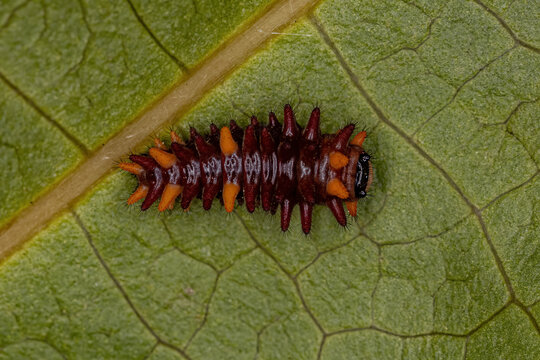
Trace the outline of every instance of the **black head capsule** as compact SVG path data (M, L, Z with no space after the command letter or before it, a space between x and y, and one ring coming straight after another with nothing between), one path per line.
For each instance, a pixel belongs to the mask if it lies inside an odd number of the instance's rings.
M355 198L362 198L366 196L369 185L370 186L372 177L371 170L370 156L366 153L362 153L359 157L357 164L357 169L354 186L355 190Z

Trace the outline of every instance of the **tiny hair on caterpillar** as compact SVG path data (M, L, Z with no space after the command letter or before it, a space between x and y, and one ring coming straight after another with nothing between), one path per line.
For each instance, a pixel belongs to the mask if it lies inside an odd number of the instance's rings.
M139 184L135 191L127 200L129 206L143 199L141 210L147 210L159 197L158 211L172 210L175 202L179 199L180 205L186 212L195 196L201 198L204 210L209 210L215 198L219 198L226 211L232 213L236 202L245 204L248 211L252 213L259 204L263 210L274 214L281 206L281 228L284 232L288 229L294 205L299 205L302 230L307 235L310 231L314 204L326 204L340 225L346 226L347 222L343 201L352 217L357 216L357 201L366 196L372 181L373 171L370 156L362 147L366 135L365 131L358 132L349 142L354 130L354 124L347 125L334 134L320 134L320 108L314 107L305 129L297 123L291 106L287 104L284 109L283 126L274 113L270 111L268 125L262 126L254 115L245 130L231 120L229 126L220 128L211 123L209 133L203 136L191 127L189 140L185 141L174 131L170 131L171 143L170 149L157 137L147 154L129 156L130 162L122 162L117 166L137 176Z

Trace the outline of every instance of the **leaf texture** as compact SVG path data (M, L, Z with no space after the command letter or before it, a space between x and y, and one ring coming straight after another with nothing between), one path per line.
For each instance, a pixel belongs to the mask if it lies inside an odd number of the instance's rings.
M45 227L0 263L0 359L487 359L534 359L540 352L540 197L539 46L538 3L526 0L376 1L328 0L319 2L246 0L237 2L189 1L45 1L7 1L0 4L0 191L0 223L3 233L48 193L71 194L67 210L40 215ZM191 125L204 132L212 122L222 126L232 118L244 126L254 114L264 123L269 110L279 114L284 104L291 103L301 124L305 124L314 105L321 107L322 132L332 132L352 121L369 133L364 146L372 154L375 173L372 195L359 203L359 216L342 229L326 208L316 207L311 235L303 236L296 211L287 234L279 231L279 218L257 211L252 215L239 205L230 215L217 205L207 213L196 200L188 213L177 209L160 214L155 206L143 213L125 204L136 180L118 170L106 172L113 162L149 144L151 137L165 135L168 123L186 137ZM254 54L247 45L199 95L182 85L205 77L205 66L239 42L248 41L250 32L266 36L256 42ZM92 161L105 167L98 183L64 191L65 180ZM129 136L148 139L111 159L95 160L101 149L114 142L129 142ZM172 93L171 120L158 111ZM156 113L158 129L139 123ZM289 20L262 30L272 16Z

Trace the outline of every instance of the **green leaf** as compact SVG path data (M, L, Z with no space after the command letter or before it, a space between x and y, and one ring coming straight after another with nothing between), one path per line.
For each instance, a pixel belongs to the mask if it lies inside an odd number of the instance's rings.
M143 359L488 359L533 359L540 351L540 198L539 45L538 5L525 0L509 1L364 1L326 0L319 3L251 1L234 2L166 1L71 2L59 1L8 1L0 4L0 155L3 205L0 209L0 256L23 239L2 237L14 221L47 222L48 226L0 264L0 359ZM217 205L207 213L196 200L187 214L176 209L162 214L154 207L144 213L124 203L137 182L132 176L114 169L89 189L68 187L62 179L81 172L87 163L109 166L108 159L94 160L103 145L130 140L117 134L158 107L177 106L174 127L185 136L190 125L204 131L212 121L221 126L233 118L245 126L253 113L264 122L270 109L280 113L284 103L293 103L298 121L304 125L314 105L321 106L323 132L333 132L351 120L368 131L365 148L372 154L375 177L371 196L359 202L359 216L342 229L325 207L315 208L312 234L304 237L297 212L287 233L279 231L279 219L257 210L253 215L240 206L230 215ZM176 99L166 106L162 100L176 86L204 73L209 59L228 52L235 40L253 41L274 13L292 22L307 3L307 14L285 28L272 28L264 37L277 33L254 53L230 58L233 68L218 84L208 84L201 99L194 90L182 94L194 103L186 111ZM64 212L29 217L24 214L54 189L68 197L83 194ZM156 134L150 125L139 129L148 137Z

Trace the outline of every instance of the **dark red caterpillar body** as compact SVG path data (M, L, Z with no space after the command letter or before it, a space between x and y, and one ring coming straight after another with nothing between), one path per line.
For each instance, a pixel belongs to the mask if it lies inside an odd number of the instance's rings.
M299 204L303 232L307 234L311 229L312 211L314 204L327 204L341 226L346 226L346 217L342 202L346 201L347 209L355 217L358 198L365 197L372 178L372 169L369 155L361 147L367 133L361 131L349 142L355 125L348 125L334 134L320 134L319 124L320 116L319 107L313 110L306 127L303 131L296 121L290 105L285 105L283 128L274 114L270 113L268 126L261 126L254 116L244 132L232 119L229 126L219 130L213 123L210 127L210 132L205 138L191 127L189 140L186 145L175 132L171 132L171 145L170 150L157 138L155 147L150 148L149 155L130 155L131 163L120 163L120 168L135 174L140 184L128 200L128 205L143 199L142 210L146 210L161 196L158 210L172 209L176 199L181 195L181 205L183 209L188 209L192 200L197 196L202 197L204 209L209 210L215 197L221 197L227 213L233 211L235 202L245 200L247 210L253 213L259 201L264 211L276 212L278 205L281 205L281 227L284 232L288 229L293 207Z

